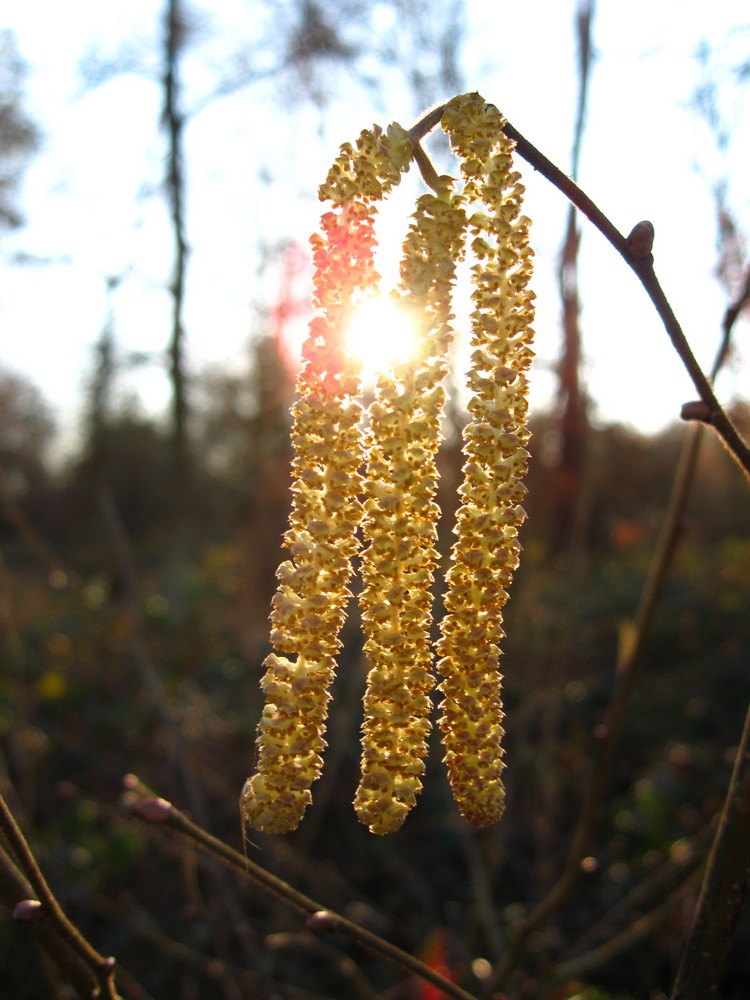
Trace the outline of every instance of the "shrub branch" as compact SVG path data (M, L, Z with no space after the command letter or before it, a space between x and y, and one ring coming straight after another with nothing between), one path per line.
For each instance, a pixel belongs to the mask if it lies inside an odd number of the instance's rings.
M341 915L324 907L209 833L164 799L146 796L134 805L133 813L145 822L170 828L194 844L204 853L218 860L257 884L288 905L307 915L307 928L313 931L327 931L341 933L370 951L439 988L447 996L462 1000L475 1000L470 994L406 952Z
M110 1000L119 1000L114 980L115 962L114 958L101 956L65 914L43 875L37 862L4 797L0 793L0 827L10 848L50 923L93 974L100 987L93 996Z

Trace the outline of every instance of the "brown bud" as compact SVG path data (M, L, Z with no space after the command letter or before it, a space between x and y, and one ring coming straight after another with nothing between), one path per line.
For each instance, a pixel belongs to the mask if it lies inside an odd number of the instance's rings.
M43 914L43 907L41 901L34 899L25 899L18 902L13 909L13 920L22 923L29 923L40 919Z
M162 798L152 797L140 801L133 807L133 811L136 816L146 822L154 824L162 824L167 822L172 812L172 805L166 800Z
M655 232L653 224L649 221L645 220L637 223L632 229L626 240L626 248L630 256L639 259L644 259L652 252Z
M700 400L687 402L681 406L681 418L686 421L697 421L709 423L711 418L711 411L707 404Z

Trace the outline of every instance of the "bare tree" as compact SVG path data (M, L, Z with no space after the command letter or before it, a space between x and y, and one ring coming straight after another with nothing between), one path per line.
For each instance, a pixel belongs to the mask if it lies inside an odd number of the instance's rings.
M188 250L185 231L183 148L184 118L180 105L179 60L186 38L187 23L181 3L177 0L168 0L163 21L163 99L162 120L168 142L166 181L166 187L174 245L174 256L171 286L172 300L172 322L169 346L169 368L172 387L172 431L175 497L183 498L187 495L188 477L188 385L185 367L185 334L183 318L186 270Z

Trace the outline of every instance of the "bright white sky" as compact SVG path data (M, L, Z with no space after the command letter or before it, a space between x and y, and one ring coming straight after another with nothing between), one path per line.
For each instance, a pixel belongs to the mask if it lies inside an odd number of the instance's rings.
M43 145L28 169L19 202L28 225L0 243L0 365L30 375L55 407L64 430L74 431L83 379L108 314L107 278L126 276L110 302L120 351L160 352L168 342L172 244L160 191L165 147L158 128L162 96L157 77L163 3L152 0L70 0L65 4L26 0L5 5L1 25L11 29L26 67L25 110L42 132ZM677 0L599 1L594 30L596 50L580 183L623 232L645 217L656 225L656 271L701 362L712 359L727 298L711 274L716 265L714 183L728 177L729 201L744 232L749 233L750 82L738 85L732 72L750 53L750 19L745 0L717 0L709 7ZM191 367L242 360L257 301L273 301L275 277L261 271L261 247L290 236L305 245L320 210L313 195L340 143L375 121L411 124L417 115L408 88L389 76L379 96L338 78L326 113L304 105L289 80L279 86L259 82L205 107L187 126L188 238L191 248L186 324ZM468 13L461 59L465 90L479 90L561 168L568 169L576 92L573 0L548 0L511 4L466 0ZM681 403L696 396L636 278L586 221L580 266L586 372L598 418L656 429L677 417ZM559 193L523 166L537 254L538 362L532 373L535 403L542 405L555 386L549 369L557 356L560 334L555 269L567 207ZM259 3L248 0L203 1L198 41L184 59L187 108L207 94L243 38L257 42ZM700 74L696 53L703 41L715 52L710 62L733 139L721 155L708 128L690 104ZM718 386L723 397L747 396L747 322L737 326L738 358ZM133 53L141 65L94 87L87 85L80 67L94 56L104 61ZM162 407L169 393L165 372L152 365L129 383L148 407ZM18 255L38 260L36 264L14 264Z

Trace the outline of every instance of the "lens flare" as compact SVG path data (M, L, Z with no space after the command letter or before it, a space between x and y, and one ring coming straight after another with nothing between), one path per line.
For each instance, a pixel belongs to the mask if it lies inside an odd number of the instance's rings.
M347 335L347 351L361 364L360 375L365 383L373 382L379 373L386 372L396 364L406 362L416 349L417 338L413 323L404 309L388 297L376 296L365 300L358 308L351 321Z

